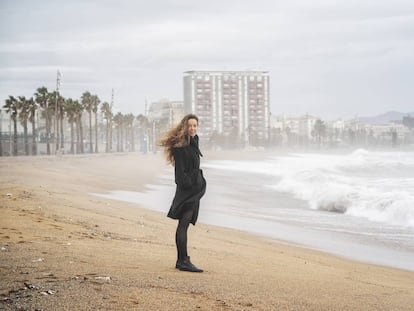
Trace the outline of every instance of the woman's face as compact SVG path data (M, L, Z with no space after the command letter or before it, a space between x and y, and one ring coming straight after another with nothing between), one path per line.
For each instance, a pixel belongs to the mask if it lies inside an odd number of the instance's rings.
M196 135L198 127L198 123L196 119L189 119L187 123L187 132L189 136L194 137Z

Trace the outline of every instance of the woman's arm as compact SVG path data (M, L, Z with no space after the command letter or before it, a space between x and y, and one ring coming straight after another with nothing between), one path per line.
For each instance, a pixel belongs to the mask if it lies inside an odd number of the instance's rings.
M183 148L174 148L173 151L174 160L175 164L175 182L179 187L186 188L190 188L192 185L192 179L190 174L191 172L186 171L185 163L186 159L185 158L185 152Z

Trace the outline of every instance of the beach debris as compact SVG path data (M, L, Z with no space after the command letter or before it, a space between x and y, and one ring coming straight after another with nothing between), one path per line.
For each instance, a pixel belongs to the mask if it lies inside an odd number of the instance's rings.
M218 299L216 299L217 304L221 305L222 306L227 306L227 304L224 300Z
M25 282L24 283L24 284L27 290L28 289L38 289L40 288L32 284Z
M77 280L84 280L82 281L88 280L88 277L84 276L75 276L70 279Z
M1 248L0 247L1 251L6 251L7 249L7 248L3 246Z
M12 197L12 193L7 193L6 196L10 198Z
M21 299L27 298L31 299L32 295L29 290L39 290L39 287L29 283L25 282L24 281L24 286L21 287L17 289L12 289L7 292L9 293L4 293L0 294L0 301L2 301L8 303L15 303L13 302L18 301Z
M0 301L8 303L9 301L11 304L12 301L10 297L5 297L1 296Z
M95 277L95 281L96 280L111 281L113 279L109 276L99 276Z
M36 259L33 259L32 262L43 262L44 260L44 258L40 258Z
M52 290L46 290L48 291L43 291L40 293L46 296L50 295L54 295L56 292Z
M57 278L56 277L53 273L47 272L45 272L41 274L45 277Z

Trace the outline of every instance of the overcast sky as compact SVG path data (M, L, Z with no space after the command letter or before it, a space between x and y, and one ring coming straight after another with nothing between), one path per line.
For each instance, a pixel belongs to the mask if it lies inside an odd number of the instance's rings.
M115 105L123 113L143 114L146 98L149 104L162 98L183 100L183 72L191 70L256 70L269 71L271 87L271 112L275 115L299 116L308 113L328 119L375 115L392 110L407 112L414 112L414 0L408 0L215 0L202 1L190 0L44 0L40 1L0 0L0 98L2 105L9 95L32 96L37 87L45 86L51 91L55 89L57 68L63 72L61 91L63 96L78 99L85 90L98 95L102 101L111 101L111 88L115 88Z

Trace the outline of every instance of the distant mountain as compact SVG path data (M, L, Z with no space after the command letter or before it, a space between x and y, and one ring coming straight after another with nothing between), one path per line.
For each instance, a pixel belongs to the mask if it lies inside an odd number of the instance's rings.
M410 115L414 117L414 112L408 113L404 113L395 111L391 111L380 115L372 117L361 117L357 119L361 122L359 123L370 124L382 124L389 123L392 121L402 121L403 117L406 116Z

